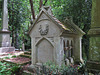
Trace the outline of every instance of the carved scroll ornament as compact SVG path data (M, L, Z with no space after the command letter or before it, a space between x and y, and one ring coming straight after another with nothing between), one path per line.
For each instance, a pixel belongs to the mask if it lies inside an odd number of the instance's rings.
M40 34L43 35L47 35L47 34L49 30L49 25L47 23L46 26L45 30L42 29L42 25L40 25L39 30Z

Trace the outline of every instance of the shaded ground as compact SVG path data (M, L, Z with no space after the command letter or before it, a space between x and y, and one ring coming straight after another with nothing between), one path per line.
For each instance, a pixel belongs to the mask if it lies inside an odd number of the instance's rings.
M24 56L22 57L21 55L25 55L25 53L29 53L29 51L26 52L22 51L16 51L14 52L9 52L1 54L0 55L0 61L9 62L16 64L23 65L29 63L31 60L31 58L25 57ZM26 54L29 56L31 56L31 54Z
M6 59L6 61L11 62L18 64L23 64L28 62L32 60L29 58L21 57L18 57L14 58Z

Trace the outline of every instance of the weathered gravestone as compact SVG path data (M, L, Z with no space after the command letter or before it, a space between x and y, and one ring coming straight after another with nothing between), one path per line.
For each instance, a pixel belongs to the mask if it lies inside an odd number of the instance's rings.
M10 38L10 31L8 29L8 13L7 4L7 0L3 0L3 5L2 3L3 7L2 5L3 9L2 12L2 30L0 32L0 53L9 52L11 52L15 50L15 48L13 47L11 47Z
M91 27L88 33L89 37L90 35L90 40L89 53L89 57L87 65L88 65L88 68L95 71L96 69L96 71L99 70L100 72L100 0L92 0L92 9L91 22Z
M54 62L59 65L62 65L60 64L65 63L64 60L68 60L66 61L67 63L65 64L72 63L73 63L73 57L74 57L76 61L82 61L82 57L81 42L82 37L84 33L81 29L80 29L72 22L68 19L66 19L66 25L64 25L57 19L53 16L51 9L51 7L47 7L46 6L42 7L40 12L36 20L35 21L35 22L31 27L29 31L29 34L31 38L32 55L32 65L36 64L37 63L44 63L49 61Z

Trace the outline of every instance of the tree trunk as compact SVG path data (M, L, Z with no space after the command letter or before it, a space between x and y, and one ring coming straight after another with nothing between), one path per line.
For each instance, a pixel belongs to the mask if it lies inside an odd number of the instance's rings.
M40 0L39 5L40 5L39 8L39 12L40 10L43 5L43 0Z
M11 30L12 36L12 41L11 45L14 46L14 28L12 26L12 32Z
M28 0L30 1L31 10L33 19L35 19L35 14L33 6L33 1L32 0Z
M19 35L18 33L18 29L16 29L15 38L15 48L19 49L19 44L18 41L19 43L18 39Z

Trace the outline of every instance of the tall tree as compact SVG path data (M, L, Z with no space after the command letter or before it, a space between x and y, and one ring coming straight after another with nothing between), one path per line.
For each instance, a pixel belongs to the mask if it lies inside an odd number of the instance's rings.
M40 9L43 5L43 0L40 0L39 5L40 5L39 9L40 11Z
M35 19L35 14L33 6L33 1L32 0L28 0L30 1L31 10L33 19Z
M20 46L20 39L19 34L22 24L25 24L27 19L28 21L29 19L29 14L28 7L24 7L27 6L27 2L28 0L27 1L19 0L10 0L8 1L8 5L9 19L9 28L11 32L12 40L12 44L17 48L21 47Z
M89 32L91 21L91 12L92 4L92 0L50 0L52 1L48 3L51 4L52 8L53 8L53 12L56 17L63 22L65 22L63 21L67 18L65 17L71 17L69 16L73 17L73 22L81 28L81 29L87 34L83 36L83 44L82 42L83 46L83 55L87 57L88 59L89 47L89 37L87 35L88 30Z

